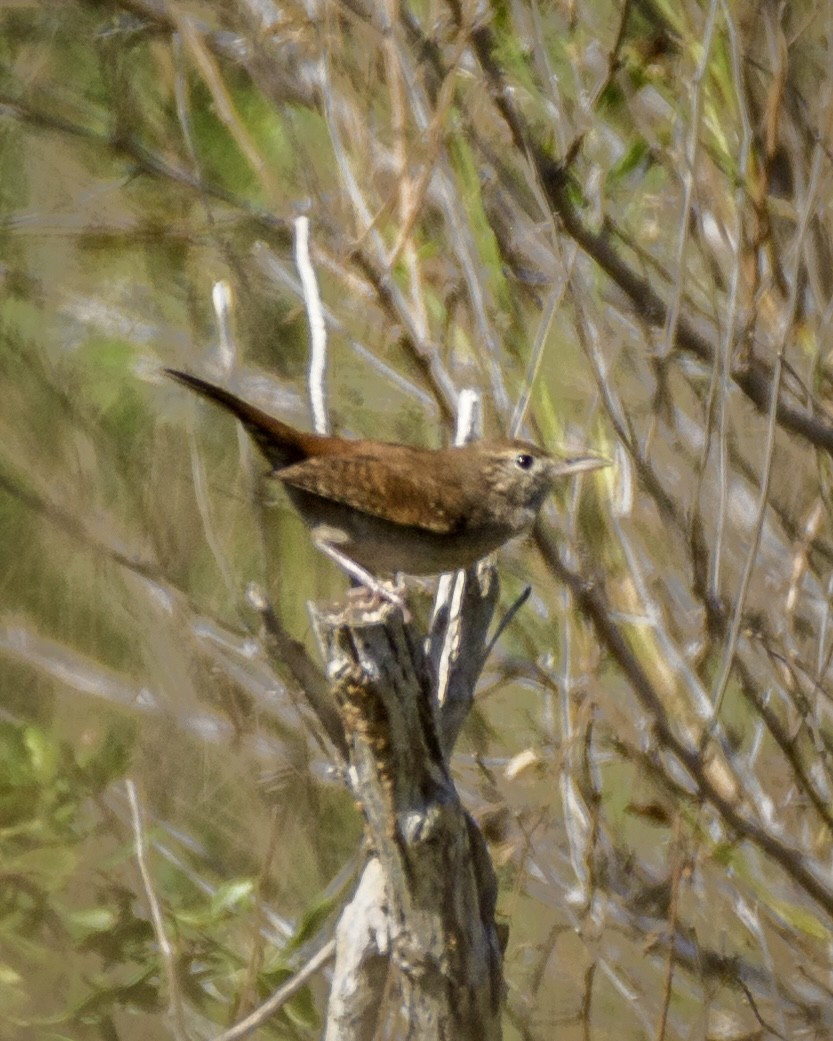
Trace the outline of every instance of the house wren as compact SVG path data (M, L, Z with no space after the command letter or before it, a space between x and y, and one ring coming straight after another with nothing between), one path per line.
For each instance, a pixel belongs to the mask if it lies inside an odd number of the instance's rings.
M372 440L356 440L301 432L223 389L184 372L166 369L168 375L237 416L271 465L273 477L281 482L319 547L360 578L396 571L414 575L442 573L471 565L512 538L530 529L548 493L560 478L609 465L609 461L593 454L553 454L522 440L482 441L436 450Z

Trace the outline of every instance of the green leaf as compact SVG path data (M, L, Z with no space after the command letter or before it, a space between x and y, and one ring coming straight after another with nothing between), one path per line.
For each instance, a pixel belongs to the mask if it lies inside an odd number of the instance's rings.
M114 908L105 906L92 907L72 912L67 915L67 921L78 927L85 932L94 933L112 930L118 921L118 914Z
M336 894L330 897L325 897L311 904L305 911L297 930L286 947L287 952L294 950L301 946L316 936L324 923L330 917L335 906L340 906L341 900L340 894Z
M233 880L221 885L216 891L208 904L189 909L175 911L175 918L180 923L198 928L205 928L212 926L234 914L238 914L248 910L251 902L255 883L251 878Z
M237 912L243 909L239 905L245 903L247 910L256 884L254 880L250 878L230 881L221 885L214 894L211 901L212 910L219 917L230 912Z
M47 737L42 729L34 727L26 727L23 732L24 743L29 753L30 762L35 779L41 784L46 785L54 780L60 760L60 749L53 740Z

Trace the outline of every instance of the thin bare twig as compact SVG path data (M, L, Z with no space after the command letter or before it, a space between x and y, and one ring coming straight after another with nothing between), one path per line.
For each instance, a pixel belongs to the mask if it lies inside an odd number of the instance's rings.
M315 430L319 434L330 434L330 427L326 397L327 336L320 294L309 251L309 219L302 215L295 220L295 258L301 281L310 330L309 392Z
M675 960L675 936L678 925L679 892L684 862L684 853L682 847L682 829L681 818L678 813L674 818L673 832L671 840L671 892L669 904L667 929L669 941L660 1012L656 1033L656 1041L665 1041L668 1015L671 1002Z
M701 56L691 81L690 125L683 166L682 177L684 189L676 257L675 278L670 301L666 311L662 353L667 357L671 352L676 341L686 278L686 252L689 235L691 206L700 139L700 125L702 109L702 97L715 29L719 0L711 0L703 36Z
M166 978L169 1001L169 1013L176 1038L180 1041L186 1041L188 1036L185 1027L181 995L176 972L174 948L168 937L161 908L146 860L145 835L139 798L135 783L129 778L125 782L129 805L134 838L134 846L136 858L149 907L154 930Z
M242 1041L258 1029L280 1010L280 1008L305 986L310 979L324 968L335 957L336 945L335 939L331 939L289 980L284 984L269 998L249 1015L231 1028L214 1037L213 1041Z
M735 250L730 281L726 320L721 342L715 351L713 371L709 394L717 399L718 479L718 499L715 538L709 569L709 593L714 603L719 596L722 558L728 500L727 431L732 349L736 328L742 272L742 256L743 215L746 192L746 183L753 140L752 129L743 91L742 58L737 32L733 17L726 0L721 0L730 48L732 74L742 131L739 152L739 184L734 195L735 222L733 232ZM704 460L701 472L705 472L705 454L708 450L711 424L704 452Z

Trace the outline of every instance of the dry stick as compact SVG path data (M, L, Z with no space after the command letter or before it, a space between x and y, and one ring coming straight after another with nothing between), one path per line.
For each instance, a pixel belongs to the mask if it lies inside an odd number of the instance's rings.
M550 294L544 308L528 363L523 383L524 390L519 399L510 423L509 436L513 438L518 437L527 411L533 387L538 375L551 325L572 277L577 250L574 244Z
M262 639L270 656L276 661L282 662L289 671L337 752L342 762L347 762L348 750L341 719L332 699L329 685L321 672L312 661L303 643L290 635L278 618L262 589L254 583L250 583L246 590L247 601L260 616L263 628ZM321 739L316 732L316 740Z
M781 1034L786 1033L787 1029L785 1017L785 1011L779 998L778 987L777 983L781 966L780 957L777 964L765 931L760 919L760 903L756 897L751 906L738 893L738 900L736 913L743 926L754 938L754 943L760 950L762 959L767 971L772 1006L780 1020Z
M669 944L660 1012L656 1035L657 1041L664 1041L665 1037L669 1009L673 991L673 979L675 959L675 940L678 918L679 892L684 861L682 845L682 824L680 814L675 815L671 841L672 868L671 873L667 932L669 939Z
M266 645L275 658L289 667L327 735L342 758L346 759L347 751L340 719L330 699L326 683L307 656L303 646L286 632L263 591L255 583L250 583L246 592L247 599L261 617ZM295 256L311 333L309 380L310 399L316 431L320 434L330 433L326 403L326 379L327 339L321 299L309 249L309 222L307 216L300 216L295 221Z
M146 848L140 803L135 783L130 779L126 779L125 784L127 793L134 836L135 854L146 896L149 904L154 931L158 944L165 973L169 996L169 1014L171 1018L175 1035L179 1039L186 1039L188 1035L185 1029L181 997L176 972L173 947L168 938L160 905L155 892L153 882L146 861Z
M324 117L342 184L352 205L358 230L357 239L362 242L366 237L374 257L369 256L364 245L354 247L353 260L369 279L381 302L404 327L417 351L418 358L425 361L426 375L431 376L431 383L439 393L438 401L448 414L453 396L453 385L447 373L439 374L435 352L425 346L425 340L402 294L390 276L385 264L385 244L354 174L344 143L336 110L333 103L334 91L326 62L323 57L317 64Z
M407 124L403 75L395 36L398 19L398 0L388 0L379 7L378 15L383 21L382 46L390 103L397 213L401 228L394 248L385 261L389 272L394 269L400 250L404 253L405 263L408 270L415 325L422 338L429 336L429 323L422 290L422 283L418 254L411 234L419 214L422 197L417 200L409 169L406 128ZM427 188L432 164L425 163L423 173L423 191Z
M326 435L331 432L326 400L327 335L319 289L309 250L309 219L305 216L299 216L295 222L295 258L301 280L304 300L310 328L309 392L315 430L317 434Z
M611 85L615 74L619 71L621 51L624 43L633 0L624 0L620 16L616 39L608 58L608 69L605 77L594 90L588 104L588 109L593 110Z
M234 578L213 520L207 478L202 456L195 433L193 419L194 414L193 407L189 405L190 411L187 433L188 438L193 490L206 541L227 590L233 590L235 586Z
M232 317L234 305L234 298L231 284L224 278L214 283L212 290L212 302L216 319L219 339L218 348L220 365L224 373L229 373L233 368L238 352L234 334Z
M592 1041L591 1018L592 1001L594 981L598 963L594 960L588 966L584 974L584 987L581 1004L580 1017L583 1041Z
M177 117L188 157L195 177L201 182L202 176L194 134L193 123L191 118L187 77L183 57L183 37L179 31L172 33L172 53L174 69L173 78L174 95ZM213 214L207 196L200 191L200 199L209 225L213 224Z
M249 1036L279 1011L282 1006L289 1000L316 974L335 956L335 940L330 940L289 980L248 1016L233 1027L214 1037L212 1041L240 1041Z
M676 259L676 274L670 302L666 311L662 353L666 358L671 354L676 339L683 298L686 267L686 251L689 238L691 204L697 158L702 107L703 82L706 74L714 33L719 0L711 0L702 45L702 53L692 81L691 118L690 133L686 148L683 173L684 193L681 220Z
M436 346L419 335L419 331L406 305L404 297L393 279L364 249L357 249L351 258L376 293L380 306L393 324L399 325L403 328L402 344L410 353L413 362L432 391L444 420L452 422L454 415L454 404L456 400L456 387L441 360Z
M388 990L389 964L391 955L389 934L390 926L384 871L379 859L371 858L366 865L353 896L342 912L336 928L336 956L328 1000L327 1019L327 1035L339 1041L344 1041L345 1034L359 1041L376 1036Z
M737 317L742 269L743 202L753 139L751 123L745 101L743 87L742 56L736 28L726 0L721 0L730 46L732 74L742 127L738 176L739 184L735 194L735 218L734 236L736 248L730 283L726 326L721 340L714 353L714 364L710 394L717 393L718 411L717 422L719 486L714 551L711 556L709 579L709 592L714 603L719 596L721 565L728 500L727 434L730 381L731 353Z
M538 80L538 85L548 106L548 118L551 122L554 145L562 154L567 147L566 138L562 125L566 120L564 99L560 93L561 75L554 68L550 59L551 39L545 32L542 22L539 0L531 0L529 7L529 15L531 22L531 51ZM583 88L577 91L579 97L578 102L584 114L586 93ZM574 69L574 78L579 79L579 73ZM586 107L589 109L593 102L589 100Z
M532 587L527 585L509 607L501 619L496 628L485 649L483 657L487 660L498 641L500 637L514 618L518 612L527 603L532 591Z
M736 982L746 997L755 1018L763 1029L765 1033L770 1033L781 1041L790 1041L785 1031L780 1032L773 1026L767 1022L761 1014L754 997L749 987L744 980L738 978Z
M257 979L263 963L265 940L264 924L265 920L264 909L269 878L280 835L278 807L273 805L270 813L269 838L258 875L251 925L251 948L244 979L237 994L233 1007L232 1019L248 1014L254 1003L253 998L256 994Z
M591 863L592 856L593 824L591 810L580 785L577 739L577 718L581 710L575 705L574 692L576 681L574 674L575 631L580 623L569 610L570 593L562 587L560 594L563 617L561 639L561 670L557 681L558 703L560 711L562 760L558 783L565 833L568 844L569 862L573 873L575 889L580 892L585 911L589 911L593 897ZM554 716L551 699L547 699L545 720L551 742L556 743ZM580 751L587 752L586 744Z
M222 540L218 537L212 514L208 485L203 459L195 435L193 422L188 423L188 437L193 487L205 538L227 590L235 591L235 582L227 556L223 549ZM224 281L217 281L212 288L212 297L221 348L224 356L224 366L227 372L232 367L236 351L232 337L230 315L233 305L233 296L230 284ZM239 444L244 445L245 441L239 438ZM249 449L244 447L242 453ZM188 414L193 417L192 411Z
M445 632L438 661L436 688L436 696L439 706L444 706L448 695L452 663L459 651L460 619L468 573L465 569L442 575L439 582L432 614L432 627L442 615L445 620ZM472 390L463 390L459 396L457 427L454 444L461 445L482 436L482 413L480 397ZM472 568L472 580L476 581L476 568Z
M476 682L495 641L527 597L523 594L501 622L493 639L486 644L485 629L492 617L499 593L498 575L492 558L487 558L471 568L441 576L432 613L431 630L428 654L432 664L435 681L435 695L441 717L440 740L444 750L449 756L471 708ZM481 401L475 390L467 389L459 394L455 443L462 444L481 436L483 422Z
M389 959L399 966L403 1000L410 1016L412 1037L429 1039L438 1036L438 1020L443 1036L498 1038L502 957L494 924L496 881L482 837L461 805L439 737L445 723L431 697L432 672L425 657L424 643L389 604L382 602L377 609L352 609L317 616L316 629L333 678L351 746L350 784L362 803L373 851L358 890L379 925L368 922L368 914L349 905L344 914L356 916L349 929L339 924L339 950L326 1036L334 1041L367 1038L376 1027L381 998L369 1002L366 990L381 994ZM363 973L361 985L342 966L342 948L358 930L363 939L356 951L345 946L344 956ZM485 638L485 625L469 657L479 658ZM370 885L367 872L376 872Z
M816 668L813 678L813 689L811 697L815 697L817 715L820 710L819 699L824 695L823 684L823 678L826 674L833 659L833 639L826 651L825 646L831 619L831 602L833 602L833 573L828 579L821 625L818 640L818 650Z
M462 32L458 38L439 89L430 122L421 132L426 142L422 158L422 170L409 193L406 206L401 215L401 225L395 242L388 257L388 268L393 269L405 244L411 237L412 230L420 214L439 156L444 137L445 120L454 101L454 90L459 63L465 52L467 42ZM397 60L404 80L401 54L397 50ZM404 85L413 91L410 82L406 80ZM412 97L412 110L417 109Z

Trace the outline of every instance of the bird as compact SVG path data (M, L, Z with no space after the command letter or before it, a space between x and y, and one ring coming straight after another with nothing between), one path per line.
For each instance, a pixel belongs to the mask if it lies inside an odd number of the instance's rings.
M375 588L382 574L435 575L471 566L532 527L547 496L556 484L574 475L610 465L609 460L594 452L548 451L524 439L482 440L436 450L371 439L354 439L304 432L281 421L226 389L184 371L166 367L166 375L237 417L271 467L271 476L282 484L291 502L310 531L316 545L362 583Z

